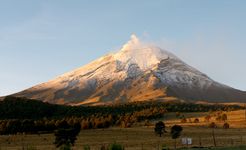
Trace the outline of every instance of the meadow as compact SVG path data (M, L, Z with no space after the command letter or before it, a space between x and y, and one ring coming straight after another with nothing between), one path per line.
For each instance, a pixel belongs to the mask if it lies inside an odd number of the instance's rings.
M83 150L83 147L86 145L90 146L91 150L98 150L104 145L106 146L110 144L115 142L124 145L126 150L159 150L163 147L168 147L172 149L174 148L174 140L170 136L170 127L175 124L181 125L183 127L183 131L180 138L176 140L178 148L205 147L213 147L214 145L212 137L212 129L208 127L209 122L205 122L204 118L208 113L195 112L193 113L181 113L188 119L193 120L196 118L200 119L198 123L187 122L185 123L181 123L174 113L167 113L161 120L165 122L166 126L167 133L165 133L163 137L160 137L154 133L154 124L158 120L152 120L149 126L144 126L144 122L138 123L130 128L113 127L105 129L97 129L81 130L77 140L73 149L76 150ZM210 122L215 122L218 127L214 129L216 142L217 147L232 147L242 145L246 145L246 131L245 110L238 110L240 111L223 112L226 113L228 118L227 121L230 125L230 129L223 129L222 127L224 122L216 121L215 118L211 118ZM25 149L34 150L46 150L50 149L51 150L56 149L53 143L55 138L54 134L28 134L26 135L21 134L17 135L0 135L0 150L21 150ZM192 145L182 145L181 139L185 137L192 138Z

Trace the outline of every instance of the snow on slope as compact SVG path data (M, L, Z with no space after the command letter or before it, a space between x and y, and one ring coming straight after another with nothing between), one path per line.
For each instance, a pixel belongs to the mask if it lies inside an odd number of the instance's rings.
M74 87L78 81L74 80L75 79L81 80L98 78L97 79L105 80L114 78L119 79L123 79L127 77L127 75L133 76L145 71L149 70L156 70L156 76L157 75L164 83L165 79L169 84L174 84L170 82L176 81L189 82L189 85L193 83L186 79L198 76L201 84L200 86L202 87L208 82L214 82L206 76L195 69L187 65L178 58L171 53L147 43L142 42L135 36L137 35L132 35L130 40L122 47L118 53L114 54L109 54L98 59L89 64L82 67L71 72L65 74L50 82L50 86L55 87L61 82L65 82L70 81L68 86ZM165 63L172 61L172 63L165 65ZM161 61L162 65L157 66ZM160 75L165 72L165 76ZM105 72L105 67L107 69ZM113 67L111 68L107 66Z

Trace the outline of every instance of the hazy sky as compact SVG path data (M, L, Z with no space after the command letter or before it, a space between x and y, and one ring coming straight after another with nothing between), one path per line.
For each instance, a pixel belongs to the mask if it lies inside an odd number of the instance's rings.
M31 0L0 0L0 95L4 95L16 92L53 78L66 72L86 64L91 61L118 48L127 41L133 32L143 39L154 42L175 54L189 64L194 67L205 73L213 79L238 89L246 91L246 9L246 0L240 0L144 0L75 0L41 0L37 1Z

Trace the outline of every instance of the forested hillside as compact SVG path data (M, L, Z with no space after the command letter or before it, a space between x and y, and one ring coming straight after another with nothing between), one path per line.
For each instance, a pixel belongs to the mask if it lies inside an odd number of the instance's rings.
M72 126L79 123L83 129L102 128L106 128L112 126L131 127L135 122L147 121L149 120L163 118L163 115L168 112L202 112L222 110L236 110L241 108L240 106L234 105L227 106L223 105L207 105L187 103L173 103L153 102L133 103L129 103L117 105L97 106L73 106L57 105L46 103L40 101L23 98L10 97L6 97L3 101L0 101L0 134L14 134L20 132L51 132L58 128L60 124L66 122Z

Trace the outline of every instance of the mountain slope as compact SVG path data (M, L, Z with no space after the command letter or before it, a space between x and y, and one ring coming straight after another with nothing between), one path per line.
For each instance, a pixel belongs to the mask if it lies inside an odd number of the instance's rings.
M198 101L202 100L212 102L231 102L229 101L243 102L246 98L246 93L221 84L214 81L204 74L192 67L188 65L171 53L153 45L141 42L135 35L131 35L131 40L124 45L118 53L113 54L109 54L94 61L80 68L60 76L55 79L20 92L13 95L16 96L37 99L51 103L66 104L73 104L77 105L84 104L103 104L119 102L141 101L150 100L167 100L171 97L175 97L186 100Z

